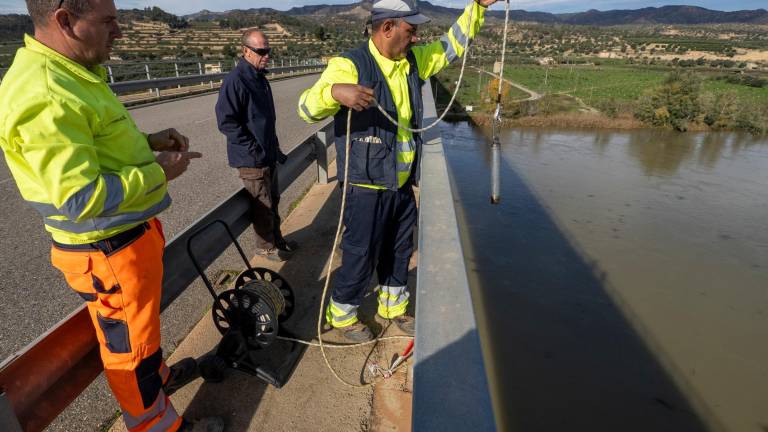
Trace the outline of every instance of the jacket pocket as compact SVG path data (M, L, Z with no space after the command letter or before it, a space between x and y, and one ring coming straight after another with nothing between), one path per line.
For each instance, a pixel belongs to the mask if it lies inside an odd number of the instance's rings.
M357 177L367 180L374 184L384 184L386 181L386 164L388 160L388 156L391 151L386 144L382 143L378 137L367 137L363 139L355 139L351 140L350 169L353 175L349 177L352 182Z

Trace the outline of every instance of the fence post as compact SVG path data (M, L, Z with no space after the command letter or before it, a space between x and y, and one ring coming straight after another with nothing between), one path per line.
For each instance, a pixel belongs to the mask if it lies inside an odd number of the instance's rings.
M314 141L314 150L317 161L317 180L318 184L328 184L328 167L327 148L329 144L332 144L333 136L332 130L333 122L316 132L316 138Z
M178 63L175 63L174 61L174 66L175 76L178 78L180 76L179 72ZM177 87L179 90L181 87L180 83Z
M203 75L202 66L201 62L198 62L198 67L199 75Z

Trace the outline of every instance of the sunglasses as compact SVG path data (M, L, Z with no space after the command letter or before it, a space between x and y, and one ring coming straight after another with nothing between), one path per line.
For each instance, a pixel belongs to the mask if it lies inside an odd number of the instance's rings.
M271 50L271 48L255 48L248 46L244 46L247 48L251 51L258 55L263 56L270 54Z

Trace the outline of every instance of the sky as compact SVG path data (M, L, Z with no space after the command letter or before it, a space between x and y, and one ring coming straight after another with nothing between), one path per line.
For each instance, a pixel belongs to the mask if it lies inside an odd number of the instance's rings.
M768 0L735 0L726 2L719 0L660 1L656 0L592 0L587 2L576 0L511 0L511 8L555 13L579 12L589 9L607 10L616 9L635 9L653 6L657 7L669 4L683 4L699 6L711 9L728 11L748 9L768 8ZM192 13L204 9L215 11L221 11L235 9L270 7L281 10L285 10L295 7L316 4L347 4L357 2L348 0L283 0L279 2L271 0L116 0L117 7L126 9L137 8L143 8L147 6L157 6L169 12L180 15ZM25 0L0 0L0 14L15 13L26 13ZM458 0L430 0L434 4L449 7L462 7L468 1ZM501 0L493 9L504 9Z

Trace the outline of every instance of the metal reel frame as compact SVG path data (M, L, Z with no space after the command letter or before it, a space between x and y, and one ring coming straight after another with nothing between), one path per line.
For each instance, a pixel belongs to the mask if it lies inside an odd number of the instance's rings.
M212 315L214 323L219 332L224 335L234 328L241 333L246 344L249 348L258 349L266 348L274 342L277 336L279 328L277 315L268 301L246 287L242 289L230 289L219 294L212 308Z

